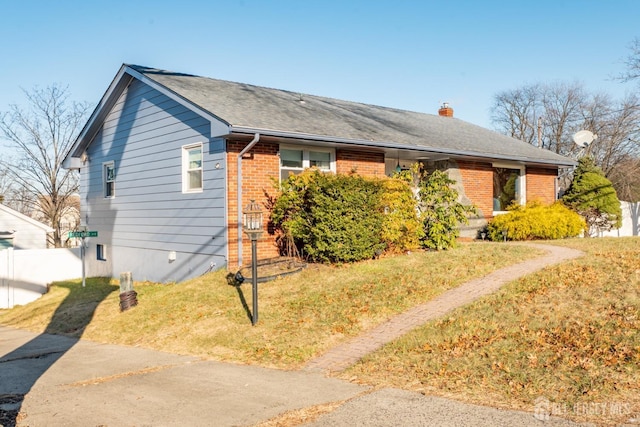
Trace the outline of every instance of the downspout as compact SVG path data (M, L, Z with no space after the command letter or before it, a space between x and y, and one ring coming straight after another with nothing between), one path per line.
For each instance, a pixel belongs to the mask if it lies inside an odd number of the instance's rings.
M238 154L237 161L237 225L238 247L238 265L241 266L243 262L243 258L242 254L243 250L242 241L242 173L242 157L258 143L260 138L260 133L255 133L253 138L245 148Z

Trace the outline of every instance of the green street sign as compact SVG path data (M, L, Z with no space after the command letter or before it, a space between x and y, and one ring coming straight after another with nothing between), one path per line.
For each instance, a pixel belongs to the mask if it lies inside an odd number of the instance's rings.
M71 238L79 238L94 237L98 237L98 232L96 231L73 231L68 233L68 237Z

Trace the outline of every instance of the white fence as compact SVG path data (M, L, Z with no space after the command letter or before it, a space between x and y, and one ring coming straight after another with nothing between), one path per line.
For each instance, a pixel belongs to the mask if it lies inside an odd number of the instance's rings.
M24 305L37 299L47 291L47 287L51 282L56 281L78 278L82 276L82 268L80 256L80 248L66 249L49 249L15 250L11 248L0 251L0 308L11 308L15 305Z
M601 235L605 237L639 236L640 230L640 202L630 202L622 201L621 206L623 217L621 229L615 229L606 232L602 232Z

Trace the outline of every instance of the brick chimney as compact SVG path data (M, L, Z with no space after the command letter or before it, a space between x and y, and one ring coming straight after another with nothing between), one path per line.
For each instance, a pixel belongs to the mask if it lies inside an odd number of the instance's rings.
M453 113L454 113L453 109L451 108L447 102L444 102L438 112L440 116L449 117L453 117Z

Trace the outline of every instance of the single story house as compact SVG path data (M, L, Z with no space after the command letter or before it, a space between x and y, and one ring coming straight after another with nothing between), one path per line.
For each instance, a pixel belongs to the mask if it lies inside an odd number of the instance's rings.
M81 170L81 222L99 235L88 239L87 271L90 276L115 276L130 270L136 280L180 281L226 265L230 270L250 260L250 242L241 230L241 210L253 199L264 205L265 193L274 194L279 179L313 166L326 171L374 176L386 175L420 161L428 168L446 168L458 184L465 200L478 206L481 221L489 219L514 199L522 203L534 199L552 203L556 198L558 169L575 165L575 161L452 117L454 111L446 105L432 115L280 90L125 64L119 70L65 159L65 167ZM273 235L265 233L258 246L260 258L277 255Z
M21 213L5 205L0 204L0 250L8 248L21 249L47 249L48 234L55 232L52 228Z

